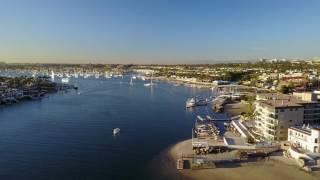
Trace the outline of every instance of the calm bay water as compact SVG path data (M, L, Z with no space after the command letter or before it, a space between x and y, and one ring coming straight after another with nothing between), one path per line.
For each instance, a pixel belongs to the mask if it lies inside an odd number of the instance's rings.
M211 94L209 90L200 89L182 86L175 86L171 84L160 82L153 88L143 86L143 81L134 81L134 86L129 86L129 78L123 78L106 80L96 79L74 79L70 81L78 86L80 94L75 91L53 94L39 101L29 101L9 106L0 106L0 179L109 179L145 179L147 166L151 159L169 146L181 140L190 138L196 112L187 112L185 108L185 101L188 97L201 94ZM121 128L120 136L112 137L112 130L115 126Z

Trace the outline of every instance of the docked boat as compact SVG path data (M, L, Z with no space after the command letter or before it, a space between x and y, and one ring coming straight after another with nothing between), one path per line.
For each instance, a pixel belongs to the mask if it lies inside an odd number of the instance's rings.
M69 78L65 77L66 78L62 78L61 81L62 83L67 84L69 83Z
M198 97L193 97L195 98L191 98L187 99L186 103L186 107L189 108L197 106L206 106L208 103L209 102L205 99Z
M201 121L205 121L206 120L199 115L197 115L197 119Z
M105 79L109 79L112 78L112 75L108 73L105 73L105 77L104 75Z
M150 83L145 83L144 86L149 87L155 85L152 80L153 78L153 72L150 80Z
M186 104L187 109L188 108L196 106L195 98L190 98L188 100L187 98Z
M207 114L206 118L212 121L214 120L214 118L208 115Z
M51 71L51 81L54 81L55 76L54 71Z
M113 135L116 135L120 133L120 128L114 128L113 131Z

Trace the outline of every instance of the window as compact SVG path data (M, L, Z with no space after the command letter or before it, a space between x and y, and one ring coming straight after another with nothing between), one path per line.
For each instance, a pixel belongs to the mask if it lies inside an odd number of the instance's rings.
M289 123L292 123L292 120L289 120Z
M315 139L315 143L318 143L318 139L316 137Z

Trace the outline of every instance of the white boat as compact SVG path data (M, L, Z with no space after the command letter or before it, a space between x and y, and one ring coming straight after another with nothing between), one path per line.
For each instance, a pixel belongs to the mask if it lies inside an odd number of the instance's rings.
M130 86L133 86L133 78L131 76L130 82Z
M86 73L86 75L85 73L83 77L86 79L89 77L90 77L90 75Z
M191 98L187 99L186 104L187 109L188 108L196 106L196 103L194 98Z
M149 87L155 85L152 81L153 77L153 72L150 80L150 83L145 83L144 86Z
M51 71L51 81L54 81L55 76L54 71Z
M193 97L195 98L191 98L187 99L186 103L186 107L188 108L198 106L206 106L208 103L208 101L202 98L198 97Z
M69 83L69 78L65 77L66 78L62 78L61 81L62 83L67 84Z
M120 128L114 128L113 131L113 135L118 135L116 134L120 133Z
M206 120L199 115L197 115L197 119L201 121L202 121Z
M214 120L215 119L208 115L205 117L210 120Z
M110 79L112 75L110 75L110 74L106 72L105 75L105 79Z
M137 77L136 76L132 76L132 79L136 79Z

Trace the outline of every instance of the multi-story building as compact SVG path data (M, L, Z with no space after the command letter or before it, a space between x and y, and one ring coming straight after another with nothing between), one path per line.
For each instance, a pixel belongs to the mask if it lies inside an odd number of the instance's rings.
M320 153L320 128L309 128L308 126L302 125L304 126L291 127L289 128L288 133L288 141L297 146L301 148L310 152L316 153Z
M308 124L314 124L320 122L320 103L307 98L312 96L307 96L303 95L299 96L297 94L293 95L275 94L258 94L256 104L256 121L255 125L256 131L263 139L274 141L279 141L287 139L288 132L288 128L292 126L302 125L303 123Z

